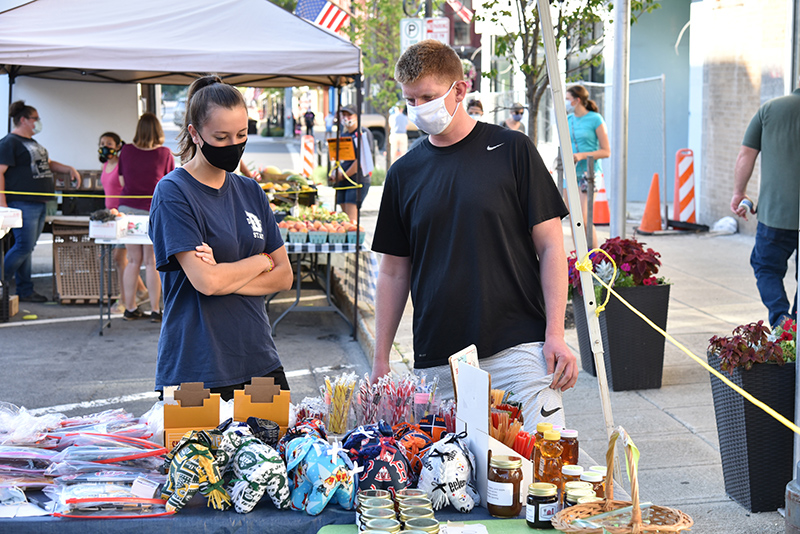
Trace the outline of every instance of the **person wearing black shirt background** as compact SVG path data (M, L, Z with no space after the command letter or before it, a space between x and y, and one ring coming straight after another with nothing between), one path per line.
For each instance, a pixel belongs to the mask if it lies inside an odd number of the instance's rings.
M53 171L67 173L73 183L79 183L81 178L77 170L73 167L51 160L46 149L32 138L42 130L42 124L38 111L34 107L25 105L24 101L16 101L9 107L9 113L14 125L13 131L0 140L0 191L16 191L32 193L45 193L45 195L0 194L0 207L9 207L22 210L23 227L12 229L15 242L4 258L4 280L14 277L16 282L16 292L22 302L47 302L46 297L34 291L32 279L32 253L44 227L47 202L53 198L54 188Z
M376 294L376 341L372 377L373 381L389 372L389 354L410 290L414 309L414 368L440 380L436 395L453 396L447 357L475 343L482 367L492 375L492 387L515 392L514 399L522 402L526 424L547 421L564 425L561 392L574 386L578 372L575 357L564 341L564 316L567 293L567 265L560 219L569 214L544 163L528 137L495 125L474 121L463 106L468 89L457 54L450 47L428 39L410 47L397 62L395 74L407 103L409 119L430 135L390 167L385 184L372 249L382 254Z

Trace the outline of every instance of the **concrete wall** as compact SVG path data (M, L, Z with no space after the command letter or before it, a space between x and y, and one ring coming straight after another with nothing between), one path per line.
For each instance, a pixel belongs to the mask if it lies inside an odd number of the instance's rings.
M752 117L762 102L785 93L789 85L792 37L787 20L791 20L791 5L785 0L706 0L703 7L704 15L692 32L703 32L706 37L703 64L702 157L698 200L698 221L709 225L720 218L729 215L735 162L744 133ZM746 191L756 202L760 180L760 158ZM755 234L755 221L739 221L739 231L745 233Z
M631 28L630 80L666 75L666 178L668 200L672 199L674 184L674 161L677 150L687 147L688 136L689 80L689 51L691 31L685 31L676 54L675 45L682 28L690 19L691 0L671 0L661 3L661 7L649 14L643 14ZM629 141L629 160L627 182L627 196L629 201L646 201L653 174L658 172L664 185L661 133L661 93L660 82L647 82L643 84L632 84L630 92Z
M136 84L116 84L73 82L20 77L13 86L12 100L24 99L26 103L35 107L42 118L43 130L35 139L48 149L51 159L85 170L100 169L97 151L99 136L106 131L116 131L127 143L132 141L139 115L138 89ZM8 76L0 76L0 131L4 135L6 131L8 104Z

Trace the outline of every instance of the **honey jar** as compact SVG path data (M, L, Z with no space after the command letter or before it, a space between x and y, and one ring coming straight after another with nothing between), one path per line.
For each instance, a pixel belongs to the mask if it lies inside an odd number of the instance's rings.
M489 514L495 517L508 518L517 517L522 509L520 489L523 477L522 470L522 462L521 457L498 455L491 458L488 473L487 496L487 507Z

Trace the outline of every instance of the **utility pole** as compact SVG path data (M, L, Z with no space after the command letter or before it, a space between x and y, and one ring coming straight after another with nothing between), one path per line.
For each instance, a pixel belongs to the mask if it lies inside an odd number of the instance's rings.
M430 19L433 15L432 2L432 0L426 0L425 5L425 17Z
M614 95L611 149L611 173L608 190L611 209L610 226L610 235L624 238L626 231L626 194L628 151L628 108L629 102L630 36L631 0L618 0L614 6L614 55L613 78Z

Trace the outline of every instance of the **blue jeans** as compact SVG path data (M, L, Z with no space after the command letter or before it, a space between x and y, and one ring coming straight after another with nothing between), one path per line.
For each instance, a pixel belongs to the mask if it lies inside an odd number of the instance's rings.
M32 294L34 290L31 278L32 270L32 253L44 226L47 206L45 202L37 202L9 200L8 206L22 211L23 227L11 229L16 243L4 256L4 279L8 280L14 275L16 282L16 293L21 297L26 297Z
M755 243L750 259L750 263L753 268L762 302L768 309L770 325L775 326L783 315L789 315L790 306L786 293L783 280L787 271L787 263L798 247L798 231L773 228L758 222ZM791 316L796 319L797 311L797 292L793 302ZM794 275L797 279L797 264Z

